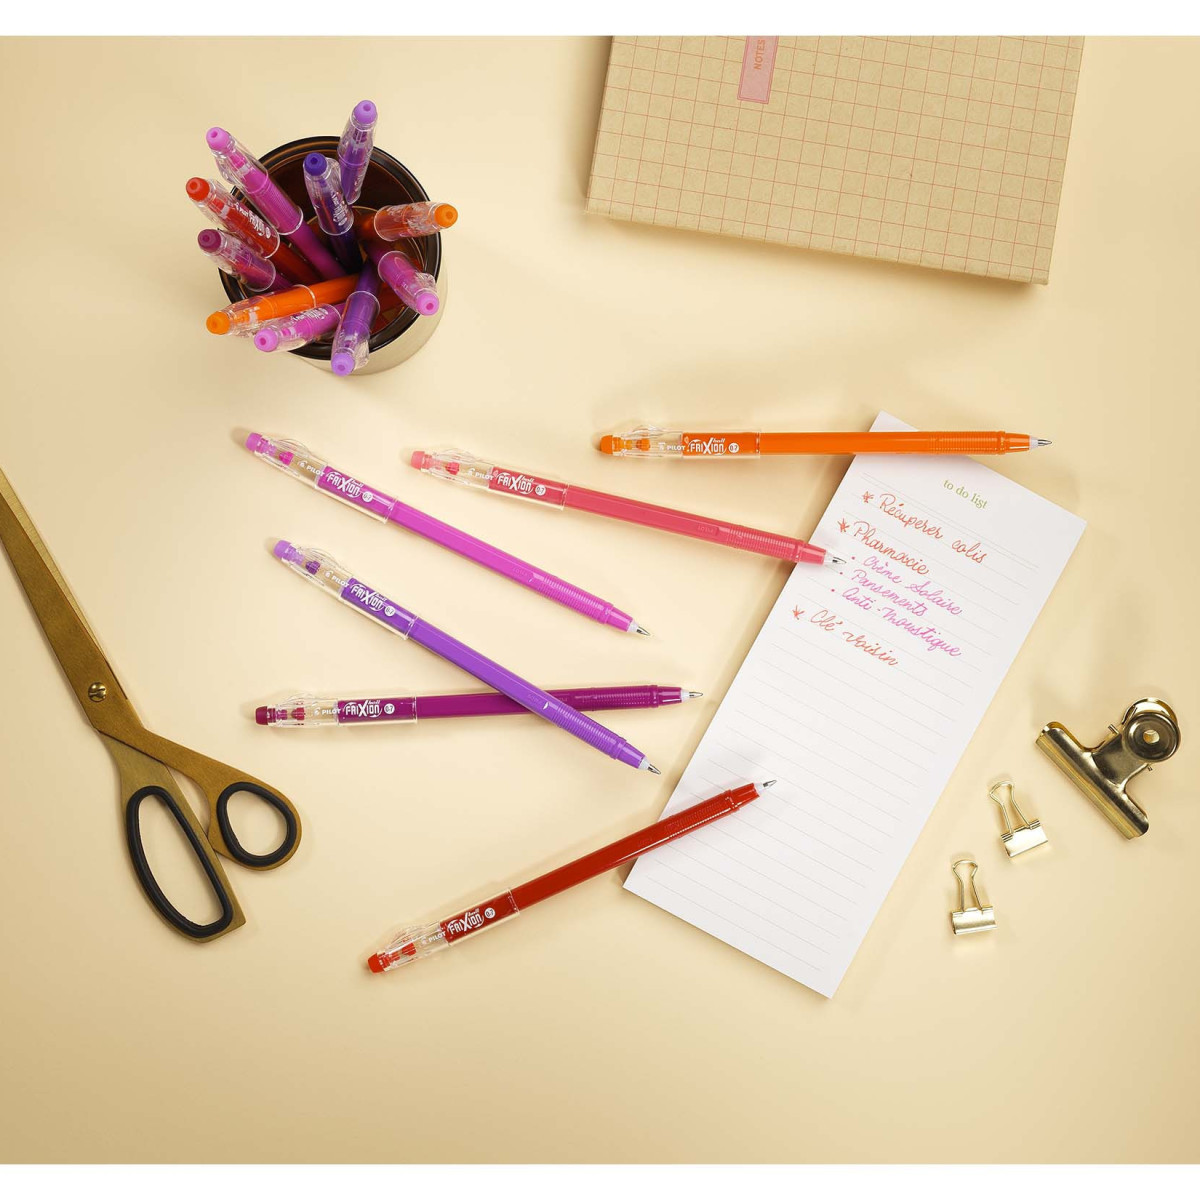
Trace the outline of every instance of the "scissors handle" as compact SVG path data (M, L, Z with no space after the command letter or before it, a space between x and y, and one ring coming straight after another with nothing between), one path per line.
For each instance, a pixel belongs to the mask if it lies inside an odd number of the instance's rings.
M160 917L179 933L197 942L210 941L244 925L245 919L218 857L188 803L177 795L175 781L162 763L106 735L102 735L117 765L121 783L125 834L133 868L144 893ZM142 805L151 798L160 801L177 822L209 885L220 911L219 916L206 924L194 922L178 910L166 895L154 875L146 854L141 831Z
M223 845L215 841L211 827L208 835L215 848L243 866L258 869L267 869L281 864L291 856L298 844L300 833L299 820L295 809L286 798L273 792L263 784L247 779L231 781L220 793L216 801L213 814ZM228 805L231 798L240 792L254 795L276 810L284 820L284 831L281 842L272 850L264 854L255 854L246 850L237 837L228 813Z
M139 730L138 743L141 748L197 782L209 805L211 818L206 838L215 851L250 869L266 870L285 863L297 849L301 835L300 818L292 802L259 779L146 730ZM281 840L277 846L263 854L252 853L243 846L234 829L228 810L230 800L239 793L247 793L266 803L282 818L284 827Z

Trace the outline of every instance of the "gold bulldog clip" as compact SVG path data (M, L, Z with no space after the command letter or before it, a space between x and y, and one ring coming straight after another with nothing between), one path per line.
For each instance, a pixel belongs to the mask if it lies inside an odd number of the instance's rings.
M1076 786L1125 837L1130 839L1144 835L1149 827L1148 816L1127 792L1128 784L1135 776L1172 756L1181 742L1179 723L1171 707L1161 700L1147 697L1132 704L1124 714L1119 728L1109 725L1110 735L1094 747L1086 748L1059 722L1047 723L1035 742Z

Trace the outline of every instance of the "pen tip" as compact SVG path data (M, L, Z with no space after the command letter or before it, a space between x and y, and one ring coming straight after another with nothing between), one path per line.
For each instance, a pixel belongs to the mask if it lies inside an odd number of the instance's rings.
M826 555L826 563L833 565L845 565L846 560L836 556L830 555Z
M683 695L685 699L693 699L700 698L704 695L702 692L694 691L684 691Z
M647 770L651 773L655 775L661 775L661 771L652 764L647 764Z
M1043 446L1048 446L1053 444L1050 439L1038 438L1031 438L1031 448L1035 448Z
M634 625L633 632L639 635L646 636L651 636L650 631L639 625Z
M776 779L772 779L764 781L761 786L764 788L769 788L775 785L777 781Z

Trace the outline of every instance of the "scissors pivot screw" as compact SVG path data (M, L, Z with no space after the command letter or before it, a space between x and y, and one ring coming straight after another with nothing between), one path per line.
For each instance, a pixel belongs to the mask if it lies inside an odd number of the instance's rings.
M103 701L106 697L107 693L107 689L105 685L98 682L94 682L89 686L87 694L89 700L96 703Z

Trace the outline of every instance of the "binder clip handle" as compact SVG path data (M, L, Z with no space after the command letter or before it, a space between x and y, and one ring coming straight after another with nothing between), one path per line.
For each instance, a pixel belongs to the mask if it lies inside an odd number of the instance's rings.
M953 863L951 870L958 884L959 909L951 914L951 924L954 935L992 930L996 926L994 908L990 906L984 907L980 899L975 882L975 876L978 870L978 864L970 859L964 858ZM970 874L965 880L959 872L959 866L970 866ZM967 905L968 891L972 903Z
M973 904L969 907L977 909L982 908L974 879L979 868L977 863L969 859L960 859L952 864L952 873L955 877L958 884L958 899L959 909L965 911L968 907L966 900L966 892L969 887ZM971 868L970 873L966 881L962 878L957 869L964 864Z
M1013 858L1049 841L1039 820L1030 821L1021 810L1017 802L1014 782L1010 779L1003 779L992 786L988 793L989 798L999 806L1004 824L1005 831L1001 837L1002 843L1009 857ZM1007 787L1007 797L1002 799L998 792ZM1009 807L1015 815L1015 822L1010 818Z

